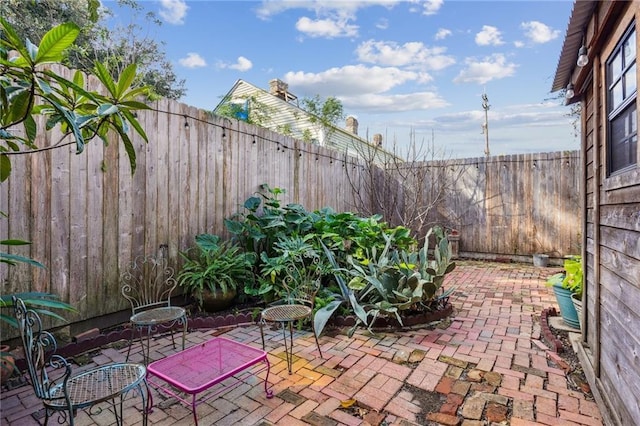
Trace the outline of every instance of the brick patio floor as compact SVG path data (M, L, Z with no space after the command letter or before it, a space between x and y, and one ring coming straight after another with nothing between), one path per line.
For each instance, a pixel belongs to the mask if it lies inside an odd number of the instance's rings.
M281 331L267 328L267 349L271 366L269 381L273 386L274 398L267 399L259 377L249 376L237 387L199 405L197 411L200 425L378 425L452 425L477 426L493 424L528 425L602 425L600 413L591 396L570 389L565 371L554 362L555 355L541 338L539 319L543 309L556 306L555 299L543 281L558 268L536 268L530 265L463 261L447 279L446 285L457 288L451 299L454 306L453 316L436 326L373 335L361 329L351 338L339 332L321 336L320 343L324 358L319 358L312 333L296 330L293 375L288 374L284 358ZM41 404L33 395L32 387L26 385L1 393L1 425L38 425L33 415L41 410ZM187 425L193 423L190 408L153 390L154 408L148 423L155 425ZM226 330L200 330L188 332L187 347L220 335L261 348L260 330L255 324ZM126 348L103 348L87 367L125 360ZM92 417L81 411L76 417L76 425L114 425L112 414L106 410ZM151 358L158 359L174 352L167 335L153 341ZM141 400L134 398L125 402L125 424L141 425L141 415L136 409ZM341 408L341 401L356 400L350 409Z

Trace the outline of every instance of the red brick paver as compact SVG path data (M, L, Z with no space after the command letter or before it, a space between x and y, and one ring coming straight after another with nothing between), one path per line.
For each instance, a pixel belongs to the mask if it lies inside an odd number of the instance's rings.
M600 411L590 395L568 388L567 373L541 338L539 320L542 310L556 306L555 299L543 282L558 268L536 268L529 265L463 261L446 279L446 286L456 287L451 299L455 312L442 326L372 334L360 329L350 338L341 333L320 336L323 358L319 358L313 337L309 332L297 330L295 336L293 374L289 376L283 356L282 334L277 330L265 330L271 370L269 377L275 396L267 400L260 378L249 377L240 386L198 405L199 424L284 425L308 424L317 425L362 425L366 413L377 413L366 418L393 425L423 424L428 421L454 425L477 425L489 420L499 423L504 420L514 426L563 424L602 425ZM30 387L24 385L14 389L1 391L1 426L38 424L32 415L42 408ZM148 422L154 425L192 424L193 420L189 408L152 390L155 405ZM224 331L198 330L189 332L187 346L195 345L219 334L261 348L259 327L249 325ZM92 418L84 413L77 414L76 425L109 425L115 423L107 410ZM126 349L105 348L90 365L124 361ZM134 398L125 402L125 424L140 424L139 399ZM151 353L157 357L174 353L168 335L153 339ZM432 395L431 401L440 401L438 406L425 406L424 395ZM133 350L132 359L140 356L139 350Z

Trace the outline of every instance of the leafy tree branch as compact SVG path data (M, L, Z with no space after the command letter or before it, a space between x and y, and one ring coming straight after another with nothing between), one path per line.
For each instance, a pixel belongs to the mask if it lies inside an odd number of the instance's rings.
M72 137L78 154L82 152L86 143L97 137L108 143L107 136L110 130L117 133L125 146L132 170L135 171L135 153L128 131L131 126L146 142L147 136L134 115L135 110L149 109L147 105L137 100L148 92L146 87L132 87L136 76L136 65L132 64L123 69L118 80L114 80L104 65L98 62L93 70L93 74L105 89L105 94L85 89L85 75L79 71L75 72L71 81L43 66L51 64L61 64L66 50L75 40L79 33L79 27L72 23L62 24L52 29L44 35L39 46L35 45L28 40L23 42L10 24L0 16L1 35L0 40L0 95L2 102L0 109L0 182L6 180L11 172L10 154L36 152L57 147L68 136ZM38 130L36 120L39 115L47 118L47 130L58 127L64 136L53 146L40 148L35 145Z

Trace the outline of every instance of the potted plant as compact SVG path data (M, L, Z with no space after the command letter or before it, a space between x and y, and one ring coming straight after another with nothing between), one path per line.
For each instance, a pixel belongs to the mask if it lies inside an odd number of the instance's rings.
M238 284L252 278L252 268L256 259L255 254L243 252L239 246L229 241L221 241L219 235L201 234L195 237L196 246L180 254L185 262L177 277L179 285L192 295L197 301L200 307L207 312L215 312L229 307L233 301L237 293Z
M563 321L568 325L575 328L580 328L580 318L575 305L577 301L581 310L581 301L583 284L582 265L580 256L572 256L564 260L564 271L553 275L547 279L547 285L552 287L558 303Z
M0 345L0 383L3 383L12 376L15 369L15 360L13 354L9 352L10 348L8 345Z
M564 260L564 265L565 275L563 281L563 287L567 289L571 292L571 299L578 316L578 321L580 325L582 329L582 304L583 282L583 271L582 260L580 256L572 256L569 258Z

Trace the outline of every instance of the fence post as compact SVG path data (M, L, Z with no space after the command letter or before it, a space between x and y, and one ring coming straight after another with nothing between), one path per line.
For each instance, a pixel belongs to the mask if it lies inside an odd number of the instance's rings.
M454 229L452 229L448 235L448 239L450 243L451 249L451 254L453 259L457 259L459 256L459 244L460 234L458 230Z

